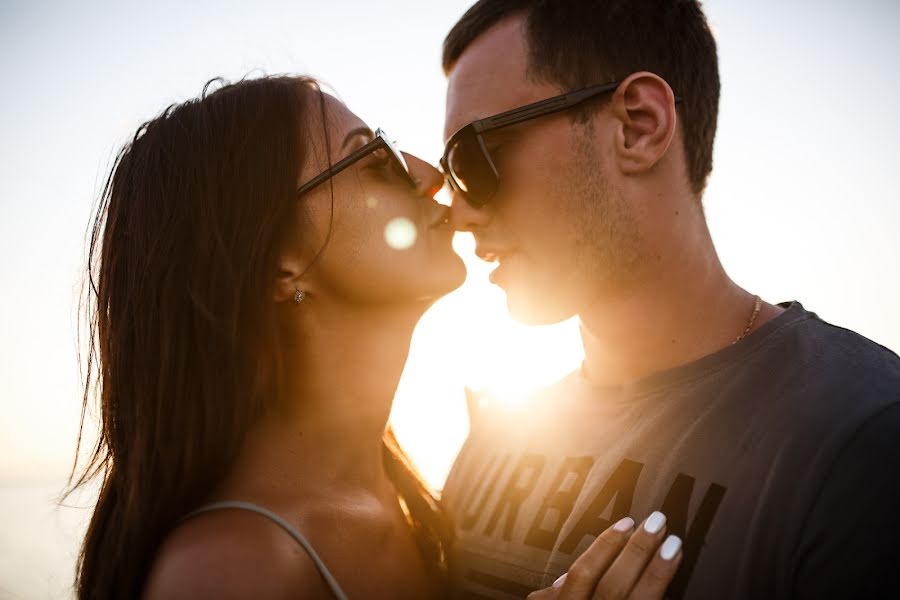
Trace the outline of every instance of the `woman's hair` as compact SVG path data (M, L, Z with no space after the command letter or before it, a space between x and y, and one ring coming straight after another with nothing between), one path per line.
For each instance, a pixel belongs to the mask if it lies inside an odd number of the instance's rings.
M117 157L97 208L89 238L85 315L89 340L82 415L82 431L92 395L100 400L100 428L97 443L73 489L99 477L100 493L79 557L75 586L80 599L138 597L160 543L185 515L202 503L231 468L245 436L261 414L280 399L279 331L271 295L280 245L295 218L297 173L307 154L308 113L325 105L317 83L310 78L277 76L243 80L211 91L209 82L199 98L171 106L142 126ZM433 532L441 521L412 469L390 469L400 490L416 490L420 500L407 503L434 513L419 518ZM405 460L395 444L386 455L389 463Z

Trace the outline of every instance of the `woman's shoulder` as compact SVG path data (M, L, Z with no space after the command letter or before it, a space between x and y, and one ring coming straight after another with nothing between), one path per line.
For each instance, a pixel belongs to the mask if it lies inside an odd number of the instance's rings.
M163 541L149 573L143 596L147 600L165 599L244 598L251 597L260 600L303 597L315 599L333 597L308 553L280 527L263 516L245 510L217 510L195 516L178 525Z

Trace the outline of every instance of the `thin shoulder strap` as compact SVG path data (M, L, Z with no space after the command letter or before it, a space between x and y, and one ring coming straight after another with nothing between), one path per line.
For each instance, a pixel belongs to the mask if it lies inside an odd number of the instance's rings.
M200 514L216 510L232 508L250 511L261 515L271 520L283 529L306 551L335 597L339 600L348 600L346 596L333 576L307 539L289 523L277 514L267 509L252 503L240 501L219 501L202 506L185 516L185 520Z

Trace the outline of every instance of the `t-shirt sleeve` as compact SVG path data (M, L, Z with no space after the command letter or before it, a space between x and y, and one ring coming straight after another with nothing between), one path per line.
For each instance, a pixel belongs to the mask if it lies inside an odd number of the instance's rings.
M877 598L900 597L900 401L869 418L856 432L839 455L824 484L804 527L795 565L794 598L803 599L840 598Z

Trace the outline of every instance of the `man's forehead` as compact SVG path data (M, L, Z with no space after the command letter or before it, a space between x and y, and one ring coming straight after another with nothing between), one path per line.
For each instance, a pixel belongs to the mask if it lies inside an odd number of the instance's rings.
M527 79L527 46L524 27L524 17L510 17L493 26L473 41L462 54L451 71L448 80L446 115L444 135L445 140L459 128L470 122L541 98L541 88Z

